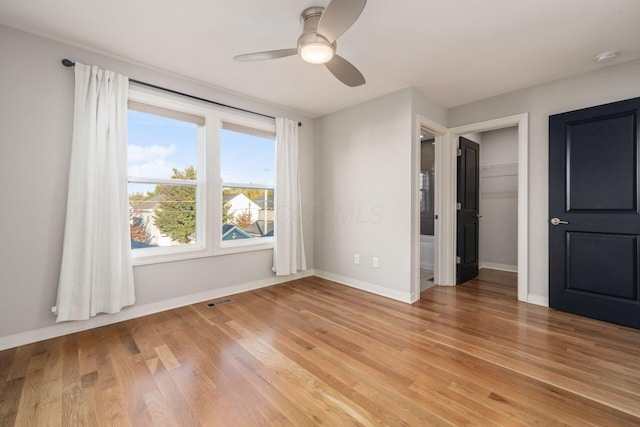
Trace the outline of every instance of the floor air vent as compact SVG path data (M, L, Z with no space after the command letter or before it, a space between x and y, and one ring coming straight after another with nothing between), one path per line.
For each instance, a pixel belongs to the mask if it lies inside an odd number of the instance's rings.
M216 307L227 304L232 302L232 300L230 299L222 299L224 300L220 300L207 303L207 307Z

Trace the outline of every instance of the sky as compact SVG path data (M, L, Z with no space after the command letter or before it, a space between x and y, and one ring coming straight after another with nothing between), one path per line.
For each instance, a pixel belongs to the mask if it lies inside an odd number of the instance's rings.
M171 178L174 169L183 170L189 166L196 165L197 133L197 125L190 123L141 112L128 110L128 175L134 177L157 178ZM275 142L271 140L222 129L221 134L221 173L223 182L273 185L275 180ZM137 184L132 188L130 185L130 192L146 191L148 186L141 186Z

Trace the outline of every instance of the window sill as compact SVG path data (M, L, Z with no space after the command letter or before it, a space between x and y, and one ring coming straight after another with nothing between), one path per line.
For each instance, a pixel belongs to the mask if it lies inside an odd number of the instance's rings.
M253 242L254 239L231 241L226 241L222 243L218 243L218 245L214 250L214 255L224 255L231 254L254 251L267 250L273 249L274 245L274 238L261 238L259 242Z
M213 254L211 250L208 250L201 247L187 247L174 248L166 247L168 248L145 250L137 250L132 253L132 260L133 266L145 265L186 260L212 256Z
M170 247L159 249L144 250L144 252L137 250L132 255L132 263L134 267L138 266L195 259L199 258L248 252L273 249L274 243L274 239L270 238L257 243L242 241L226 242L219 247L212 250L199 247L192 248L188 247L183 247L176 249L169 249Z

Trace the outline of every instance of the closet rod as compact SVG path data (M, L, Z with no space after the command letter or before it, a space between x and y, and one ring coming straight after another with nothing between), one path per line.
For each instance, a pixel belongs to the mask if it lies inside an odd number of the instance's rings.
M518 166L518 162L510 162L506 163L500 163L494 164L480 165L480 169L488 169L503 168L516 167Z
M205 102L219 106L236 110L268 118L275 120L276 117L265 114L241 108L210 100L160 86L149 83L144 82L130 78L129 81L136 84L160 90L170 93L182 96L196 100ZM75 67L75 62L65 58L60 62L66 67ZM298 122L298 126L302 126L302 122Z

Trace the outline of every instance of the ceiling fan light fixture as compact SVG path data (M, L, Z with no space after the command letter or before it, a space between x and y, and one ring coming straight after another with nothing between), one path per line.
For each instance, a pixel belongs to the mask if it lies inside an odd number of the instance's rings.
M313 64L323 64L329 62L333 58L334 54L334 49L332 45L326 43L320 42L311 42L303 45L300 49L300 55L304 61Z
M300 16L303 27L302 33L299 38L295 48L264 51L233 56L235 61L256 61L280 58L298 55L307 63L324 65L327 70L342 83L349 87L356 87L365 84L366 80L360 71L340 55L336 54L337 48L336 40L353 25L360 15L368 0L331 0L326 7L315 6L304 9Z

